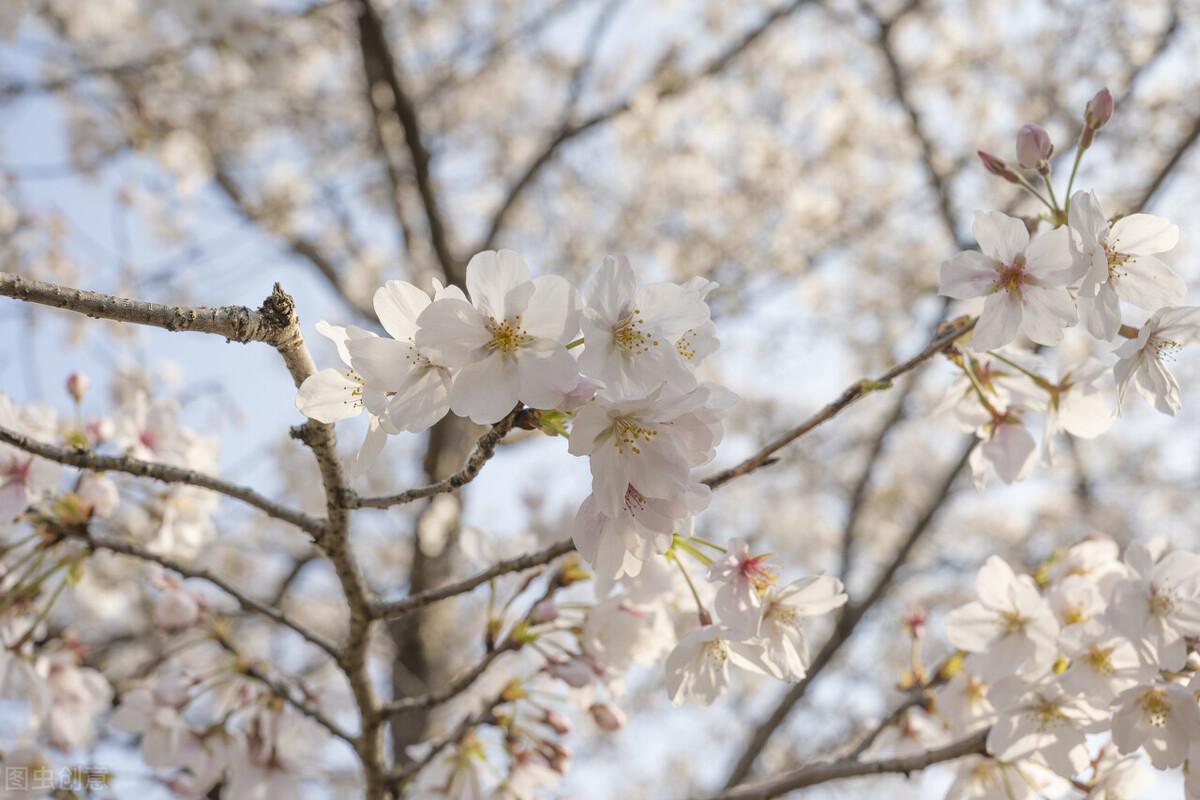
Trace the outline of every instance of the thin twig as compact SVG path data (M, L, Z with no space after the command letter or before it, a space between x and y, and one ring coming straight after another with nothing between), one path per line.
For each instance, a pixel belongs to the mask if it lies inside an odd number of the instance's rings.
M349 505L353 508L372 508L383 509L452 491L465 485L473 480L492 456L501 440L511 431L520 407L519 405L503 419L493 425L490 430L480 438L462 468L447 478L425 486L412 489L392 495L365 498L354 496L350 498Z
M380 713L385 716L389 716L407 710L432 707L444 703L465 691L491 666L500 655L518 649L519 645L509 639L503 644L487 652L481 660L455 678L442 689L422 695L402 698L381 704Z
M649 86L639 88L620 100L578 122L565 118L511 185L500 205L494 213L487 232L476 249L487 250L493 247L509 215L523 194L534 182L543 169L549 165L562 147L572 140L628 112L634 107L635 98L641 97L648 88L653 92L655 100L662 100L684 93L705 79L718 75L734 63L779 21L792 15L813 0L792 0L767 14L759 23L724 48L715 56L692 74L663 82L657 74L648 81Z
M395 601L381 603L374 609L374 616L378 618L395 618L432 603L471 591L478 586L504 574L521 571L546 564L561 556L573 551L575 547L574 542L568 539L557 543L539 551L498 562L491 567L468 578Z
M261 602L243 593L224 579L207 570L188 567L170 558L147 550L134 543L109 537L88 534L83 539L89 546L110 551L148 562L157 564L186 578L205 581L232 597L244 610L261 615L291 630L332 657L336 662L342 658L338 648L330 641L301 625L280 609Z
M952 469L945 476L923 514L911 526L899 548L863 600L844 606L834 631L810 663L806 676L787 691L770 715L755 727L748 742L726 781L726 788L733 787L745 780L762 750L776 730L781 726L797 703L805 696L807 689L851 637L860 622L890 588L894 578L929 529L932 522L949 497L953 486L959 475L966 467L978 440L972 436Z
M893 367L874 379L865 379L855 382L845 389L839 397L797 426L778 436L754 454L736 465L707 478L702 482L713 488L765 466L773 454L834 417L858 399L869 393L890 388L892 381L948 348L955 340L972 329L976 323L974 318L961 318L946 325L930 343L915 356Z

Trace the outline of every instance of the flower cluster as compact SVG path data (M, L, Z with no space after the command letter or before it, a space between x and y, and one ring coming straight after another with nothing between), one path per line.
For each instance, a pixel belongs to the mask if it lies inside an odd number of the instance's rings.
M648 556L666 551L674 534L708 503L708 489L693 478L693 471L711 460L722 433L721 416L734 400L724 388L699 381L694 370L718 346L706 298L716 285L700 278L681 284L667 282L640 284L626 259L609 257L587 285L582 305L575 288L559 276L532 276L519 254L506 250L482 252L471 259L466 269L466 292L436 284L433 296L406 282L390 281L374 294L374 308L388 336L320 323L317 328L335 342L347 369L326 369L306 380L297 394L297 408L314 419L329 423L368 411L369 435L354 464L358 472L370 465L388 434L423 431L451 411L481 424L496 423L521 406L571 418L569 452L590 458L593 493L582 503L575 525L575 543L606 585L623 575L635 575Z
M1104 89L1087 105L1074 165L1061 208L1055 195L1049 160L1054 148L1046 132L1034 124L1023 127L1017 137L1018 168L984 152L979 153L988 171L1027 190L1048 208L1045 216L1029 220L994 211L976 213L972 231L981 249L961 252L941 265L939 292L958 301L985 298L965 352L952 355L964 377L947 398L959 421L985 441L971 457L977 483L983 484L989 464L1004 483L1022 479L1032 470L1037 445L1026 425L1029 414L1045 414L1044 458L1051 458L1053 438L1062 431L1089 439L1107 430L1114 414L1100 382L1108 368L1091 356L1076 364L1061 365L1057 379L1043 376L1027 352L1000 351L1023 337L1040 349L1061 344L1065 331L1078 325L1101 344L1124 339L1113 351L1117 410L1126 403L1131 387L1164 414L1176 415L1181 407L1179 384L1166 366L1181 348L1200 339L1200 308L1179 305L1187 295L1184 280L1160 257L1177 246L1179 227L1160 217L1140 212L1109 219L1094 192L1070 191L1082 156L1112 114L1112 96ZM1141 327L1123 322L1130 312L1123 305L1141 310ZM1035 188L1030 179L1044 182L1045 194Z
M551 673L579 685L621 674L631 663L660 657L657 643L643 652L644 632L660 622L672 589L658 578L641 579L647 564L675 563L689 586L697 614L674 628L680 639L666 660L668 694L676 703L693 694L709 703L728 687L730 664L786 681L803 678L809 660L802 619L827 613L846 601L839 580L825 577L806 578L779 589L764 556L752 556L744 540L735 540L728 549L691 535L695 515L707 506L710 490L694 476L696 469L710 462L722 435L722 415L736 400L727 389L698 379L695 369L718 345L706 298L716 285L699 277L685 283L641 283L625 258L608 257L586 286L581 304L569 283L552 275L533 278L516 252L482 252L467 264L467 295L452 287L435 286L433 297L410 284L391 281L375 293L375 309L390 338L321 323L319 329L335 341L348 370L326 369L301 385L296 405L312 418L329 422L367 411L371 418L366 453L377 453L379 436L427 427L451 411L481 423L495 423L520 406L556 413L570 422L568 452L589 458L592 488L575 517L573 535L577 549L592 568L599 599L566 663L551 663ZM687 571L683 556L699 561L715 591L711 610ZM616 628L622 635L601 637L586 632ZM360 453L359 467L371 460Z
M986 729L989 758L964 762L950 798L1014 798L1067 796L1073 786L1095 797L1137 797L1152 781L1140 766L1142 753L1157 770L1173 769L1200 759L1200 678L1192 644L1200 633L1200 555L1140 544L1129 545L1121 561L1116 542L1096 535L1054 555L1032 575L1019 575L1002 559L993 555L977 573L975 600L953 611L944 619L948 640L960 651L943 675L954 674L935 694L929 711L916 711L907 725L924 747ZM1200 796L1200 771L1187 769L1188 796Z

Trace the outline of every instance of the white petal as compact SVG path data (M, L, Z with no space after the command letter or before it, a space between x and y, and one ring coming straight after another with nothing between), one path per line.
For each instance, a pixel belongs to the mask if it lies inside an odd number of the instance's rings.
M1132 256L1122 265L1116 268L1115 287L1121 298L1141 308L1152 311L1175 304L1183 300L1186 295L1187 289L1185 282L1170 266L1160 259L1152 255Z
M1026 286L1023 293L1024 309L1021 324L1021 331L1037 344L1054 345L1062 340L1063 329L1078 322L1078 313L1074 302L1065 289Z
M557 407L578 382L579 375L577 362L562 345L546 339L540 339L530 345L519 348L516 357L517 373L519 381L519 399L531 407L545 409Z
M497 352L480 361L464 367L455 378L450 397L451 408L456 414L467 417L479 424L492 424L506 416L516 404L519 398L519 383L515 360Z
M362 384L348 377L345 371L329 368L308 377L302 384L296 395L296 406L304 415L321 422L330 423L358 415L363 410L360 395Z
M471 301L483 313L499 321L516 312L506 307L506 299L511 290L530 280L530 273L522 258L512 250L481 252L472 257L467 265L466 282Z
M374 310L381 323L390 336L397 340L406 341L413 337L417 330L417 320L421 313L431 302L428 294L415 286L403 281L393 280L387 282L375 292L373 299Z
M1109 240L1110 247L1118 253L1137 255L1147 255L1165 252L1174 248L1178 242L1179 234L1179 227L1164 218L1144 213L1137 213L1122 218L1113 224Z
M995 285L998 275L998 262L991 258L977 251L964 251L943 262L940 270L938 294L956 299L968 299L987 295Z
M523 312L522 327L529 335L566 344L577 336L580 325L577 293L572 285L560 276L551 275L539 277L533 280L535 290Z
M972 230L984 254L989 256L1004 264L1010 264L1019 255L1023 254L1029 242L1029 235L1025 223L1021 220L998 211L976 212L973 223Z
M587 289L587 305L594 310L610 325L619 320L633 302L637 281L629 262L625 257L606 256L601 266L590 280Z
M972 337L968 345L972 350L979 352L999 348L1013 341L1020 329L1023 313L1023 306L1019 297L1015 292L1001 291L988 296L984 308L974 329Z
M1029 273L1041 281L1052 285L1065 286L1069 281L1074 260L1071 251L1071 238L1070 229L1064 226L1040 233L1032 240L1025 251L1026 259L1026 267Z
M418 318L419 329L416 335L416 344L419 351L438 364L450 367L464 366L485 356L483 347L492 339L478 310L463 300L448 298L432 302Z

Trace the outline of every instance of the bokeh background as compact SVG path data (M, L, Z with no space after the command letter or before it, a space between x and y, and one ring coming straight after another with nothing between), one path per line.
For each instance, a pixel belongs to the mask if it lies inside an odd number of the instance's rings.
M705 276L722 283L711 299L723 346L705 369L740 395L717 466L728 465L835 396L847 384L917 352L942 318L973 310L935 296L940 261L973 243L969 223L976 208L1037 214L1035 203L979 168L977 148L1011 159L1015 130L1026 121L1043 124L1057 146L1056 174L1066 174L1085 101L1103 85L1117 97L1116 114L1084 161L1077 187L1096 189L1107 211L1147 210L1172 218L1183 232L1170 261L1188 281L1197 280L1200 5L1194 2L867 1L375 0L376 17L366 29L352 0L0 0L0 270L163 303L258 306L277 280L294 297L307 334L318 319L375 327L369 298L383 280L453 278L475 251L500 246L519 250L537 272L583 279L607 253L625 253L645 279ZM1200 456L1195 359L1178 362L1185 411L1169 420L1136 400L1101 440L1059 442L1059 459L1019 486L976 489L965 479L940 492L962 449L963 433L934 410L955 373L938 359L787 449L779 464L718 491L698 528L711 539L745 536L796 573L844 573L854 602L866 597L914 524L935 511L919 544L795 704L757 762L762 774L836 751L893 706L910 649L899 620L915 608L930 613L924 651L931 663L948 653L939 616L968 594L975 568L992 552L1031 569L1056 549L1097 530L1124 542L1158 536L1195 548ZM99 323L0 300L0 391L69 409L65 375L83 369L97 386L84 406L102 414L107 387L139 381L180 399L192 426L221 437L221 474L318 510L312 465L286 428L300 422L290 381L269 349ZM360 515L353 536L372 588L398 597L567 532L566 524L587 487L586 469L557 439L515 436L460 498ZM671 708L655 669L632 675L624 702L632 723L616 736L579 723L564 796L665 798L717 787L788 688L748 679L710 709ZM290 575L284 606L313 625L336 631L341 612L336 579L300 538L226 508L205 564L269 598ZM482 595L395 624L377 645L380 680L439 682L479 657ZM393 437L380 466L356 486L363 493L394 491L455 470L477 430L449 421L429 435ZM844 784L821 797L937 796L950 774L937 769L924 776ZM398 749L454 722L455 706L401 722ZM88 621L96 657L120 660L117 619ZM157 791L130 760L122 791ZM320 366L337 363L332 345L309 336ZM338 427L347 454L363 433L349 422ZM1076 357L1095 345L1070 337L1062 352ZM339 792L337 780L313 785L314 797ZM287 662L264 635L261 651ZM816 651L831 631L814 630Z

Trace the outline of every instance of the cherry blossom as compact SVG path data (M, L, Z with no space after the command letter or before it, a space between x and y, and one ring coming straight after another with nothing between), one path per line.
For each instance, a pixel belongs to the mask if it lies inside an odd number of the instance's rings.
M466 280L470 300L442 296L420 314L415 341L417 349L433 361L459 370L450 395L450 409L479 423L494 423L506 415L519 401L536 408L555 408L577 384L578 365L565 346L579 331L579 314L575 289L561 277L550 275L532 278L522 258L511 250L480 252L468 262Z
M1090 333L1100 339L1110 341L1116 337L1121 324L1119 299L1149 311L1179 303L1186 294L1186 283L1156 255L1174 249L1179 237L1178 227L1161 217L1140 213L1123 217L1110 226L1094 192L1077 192L1070 201L1070 227L1077 235L1076 272L1083 277L1079 295L1086 303L1086 322Z
M986 678L1015 673L1036 675L1048 668L1054 661L1057 651L1056 639L1059 627L1048 604L1040 595L1033 581L1026 575L1017 576L1003 559L993 555L979 571L976 582L977 600L955 610L946 617L947 634L954 645L970 653L988 652L990 657L979 665Z
M1200 739L1200 711L1196 699L1187 687L1173 683L1134 686L1115 699L1116 710L1112 720L1112 738L1120 753L1125 756L1142 747L1156 768L1167 769L1182 765L1188 753L1190 743Z
M1135 386L1138 392L1161 413L1173 416L1179 413L1182 403L1179 384L1166 365L1185 346L1193 343L1200 334L1200 307L1166 307L1158 310L1139 331L1136 337L1120 345L1115 352L1119 359L1114 368L1120 405L1124 405L1130 387Z
M1020 331L1038 344L1055 345L1062 339L1062 329L1079 321L1075 304L1066 288L1071 281L1070 233L1064 226L1041 233L1031 239L1024 222L999 212L981 212L976 214L972 229L982 251L963 251L942 265L939 293L955 299L987 298L970 343L972 349L981 352L997 348L1012 342Z
M582 319L585 347L580 359L580 366L584 373L602 382L616 397L640 397L665 383L681 392L695 386L695 379L675 342L690 331L692 338L681 347L695 359L700 352L695 341L695 330L709 323L709 312L701 293L673 283L655 283L640 286L627 259L609 256L592 278L587 290Z

